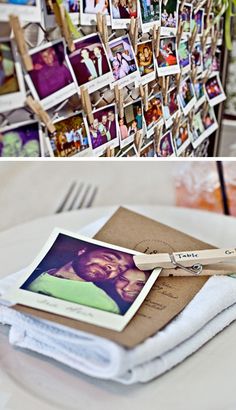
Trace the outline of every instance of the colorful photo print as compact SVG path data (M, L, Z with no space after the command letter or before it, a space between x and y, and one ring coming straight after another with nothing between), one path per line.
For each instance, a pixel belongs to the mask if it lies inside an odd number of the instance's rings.
M16 124L0 129L0 157L39 157L43 156L42 141L42 136L40 127L38 122L34 121L27 122Z
M190 138L192 142L194 148L195 148L201 144L205 138L204 131L205 133L205 130L202 119L202 111L201 109L196 112L195 113L193 117L192 131L190 134Z
M206 100L206 96L204 90L204 86L202 80L199 79L195 82L194 87L195 93L197 101L195 107L196 108L197 108Z
M180 85L180 90L178 95L180 104L181 107L185 116L186 116L196 103L196 98L193 84L189 76L188 78L183 79Z
M189 127L188 122L187 120L181 124L178 131L177 135L175 135L173 139L174 140L174 144L176 151L178 157L186 148L190 143Z
M127 29L127 24L130 24L130 20L133 16L136 19L138 16L138 7L137 0L110 0L111 22L113 30L114 29Z
M203 56L201 44L202 43L198 42L194 45L191 56L192 68L197 68L197 72L199 73L203 71Z
M137 45L137 52L136 57L139 70L141 78L141 82L143 85L155 79L155 75L154 57L153 52L152 41L147 41Z
M24 105L25 97L25 90L23 76L19 62L15 62L13 49L11 41L8 39L0 39L0 112L2 112L21 107Z
M160 92L150 98L148 102L148 109L146 112L144 109L144 115L146 126L147 133L147 137L149 137L154 133L154 129L157 124L163 124L163 98L161 93Z
M205 130L204 134L206 139L206 137L207 137L217 130L218 126L218 125L213 107L212 107L209 105L205 111L201 111L203 125Z
M80 156L86 155L86 151L88 151L89 146L87 134L85 125L82 113L78 113L73 115L68 118L59 120L53 123L56 129L55 133L50 133L48 137L49 147L49 151L51 156L59 157L63 157Z
M142 131L143 127L143 122L142 117L143 119L142 108L142 103L143 102L139 101L138 102L132 103L125 106L124 111L124 116L123 118L119 118L119 127L120 143L120 147L122 148L133 142L138 131Z
M139 156L136 148L135 144L130 145L125 151L124 150L120 156L121 157L137 157Z
M196 12L198 13L193 12L195 11L193 10L191 23L192 27L191 26L192 30L190 31L193 31L195 26L197 25L197 32L198 36L202 36L203 35L204 27L204 9L201 9Z
M124 328L136 312L147 295L160 273L160 269L144 272L136 268L133 257L137 252L74 234L64 230L54 229L42 250L22 279L10 293L15 295L17 302L39 309L118 331Z
M101 13L101 14L106 16L107 25L111 25L109 0L98 0L94 1L88 0L80 0L80 21L81 25L96 25L97 23L97 13Z
M192 11L192 5L187 3L185 3L183 7L182 12L180 12L180 22L182 22L183 26L183 34L190 35L191 31L191 27Z
M188 73L190 70L190 55L188 46L188 42L186 39L185 41L181 41L179 44L178 51L179 63L180 67L182 70L182 74Z
M151 141L150 143L142 148L140 152L140 157L146 158L150 157L154 157L155 156L154 141Z
M216 50L215 56L213 57L211 69L212 69L212 73L213 73L216 72L214 73L220 72L221 67L221 63L222 51L220 46L218 46Z
M27 22L41 22L41 5L40 0L0 0L0 11L1 21L8 21L9 19L9 15L13 14L16 15L24 21Z
M157 68L158 76L164 76L174 74L176 74L180 72L180 68L178 58L176 39L176 37L165 37L167 38L162 38L160 41L160 47L159 54L156 61L157 61Z
M116 85L125 86L136 80L139 80L140 76L133 48L130 41L129 36L124 36L109 42L109 58L112 69L113 79L113 86Z
M206 71L211 69L213 72L212 68L213 58L212 53L212 49L211 45L205 47L205 51L203 55L203 70Z
M174 0L164 0L162 1L161 10L161 35L175 35L177 30L178 20L178 8L179 6L178 1Z
M174 156L174 151L172 139L172 135L171 131L168 131L162 136L159 142L157 149L157 156L160 157L167 157Z
M214 106L220 103L226 99L226 98L221 82L220 78L218 74L212 76L206 81L205 85L205 89L210 106Z
M46 110L64 100L76 91L76 85L71 74L69 62L65 50L65 46L63 41L59 40L52 43L48 43L40 47L29 52L31 56L33 64L33 70L28 72L26 76L26 80L34 98L41 101L41 103Z
M73 24L78 25L79 23L79 0L63 0L62 2L64 6L66 11L69 13L71 20ZM45 24L47 28L56 26L55 25L55 16L54 14L52 0L44 0L44 18Z
M89 137L90 142L90 146L92 147L94 153L102 155L106 149L106 148L111 147L115 147L119 145L118 132L116 113L115 105L108 105L110 106L103 107L98 110L94 111L93 114L94 119L93 123L88 126L88 131L87 133Z
M78 86L82 86L86 84L89 92L92 93L98 89L103 87L108 84L112 81L112 77L111 70L106 51L99 34L93 34L74 41L75 49L69 56L69 58Z
M173 121L173 120L179 112L179 105L177 95L177 90L178 89L174 88L167 93L167 103L164 107L164 119L166 128L168 128L172 125Z
M141 13L142 29L144 33L149 31L154 25L158 26L160 25L161 15L161 11L160 0L140 0Z

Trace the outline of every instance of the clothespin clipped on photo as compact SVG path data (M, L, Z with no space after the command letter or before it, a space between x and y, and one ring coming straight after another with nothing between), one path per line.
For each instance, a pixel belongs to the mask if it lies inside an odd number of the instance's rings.
M208 112L208 108L209 104L207 100L206 100L203 105L202 107L202 111L201 109L203 116L203 118L205 118Z
M89 124L92 124L94 121L94 117L92 111L92 106L90 98L88 91L88 89L84 86L80 88L81 92L81 100L83 109L88 119Z
M193 132L193 123L194 115L193 111L190 111L188 115L189 125L191 132Z
M184 8L184 6L186 2L186 0L181 0L179 7L179 13L182 13Z
M167 105L167 96L169 88L170 78L171 77L167 76L162 78L166 80L164 82L163 93L164 105Z
M160 142L163 130L163 125L159 125L154 128L154 144L156 153L158 154L160 150Z
M213 0L208 0L205 8L206 14L206 21L207 27L209 23L211 10L212 10Z
M205 86L205 84L209 78L209 77L211 73L211 67L209 67L204 76L202 79L203 86L204 84Z
M68 47L71 52L75 51L75 46L73 41L73 37L68 24L66 17L66 12L65 8L63 4L59 4L55 1L53 1L52 6L53 4L53 9L57 23L59 26L61 30L63 37L64 37Z
M143 135L142 130L138 130L135 135L134 142L135 145L138 153L140 155L141 148L143 140Z
M206 32L201 38L200 40L201 42L201 46L203 54L205 53L205 49L208 36Z
M52 122L52 121L48 114L43 108L39 102L35 100L30 96L29 95L26 99L26 103L31 109L39 118L45 125L50 132L52 133L57 130L56 129Z
M218 39L218 32L216 32L214 38L212 39L211 46L211 54L212 58L214 57L216 52Z
M191 82L192 80L193 85L195 85L197 81L198 69L199 68L195 67L193 68L192 69L192 70L190 74Z
M174 118L172 128L172 132L173 136L177 135L179 131L180 124L181 118L181 114L179 114Z
M144 99L144 89L143 85L139 85L139 93L142 100Z
M160 50L160 26L158 27L155 25L154 24L153 31L153 51L156 57L157 58L158 58Z
M106 150L106 157L114 157L115 150L113 149L115 148L108 147Z
M123 89L119 89L118 85L117 85L113 88L115 88L115 100L118 108L119 116L120 118L124 118L124 96Z
M195 24L194 29L190 38L189 39L189 50L190 54L192 53L195 42L197 37L198 31L198 26L196 25Z
M137 52L138 34L138 19L133 17L131 17L129 31L129 35L134 51L135 55Z
M177 47L178 49L183 33L184 27L184 23L185 22L181 21L178 27L178 28L176 39Z
M204 6L207 2L207 0L203 0L199 2L197 2L198 4L194 10L194 14L196 15L200 9L204 7Z
M20 24L19 17L15 15L10 15L9 18L10 25L12 30L13 30L14 36L15 42L16 40L17 47L26 71L30 71L33 70L33 64L32 59L28 52L28 48L26 44L24 36L24 32Z
M176 76L176 88L177 94L179 93L180 89L180 87L182 79L182 70L181 68L180 73L179 72Z
M148 84L146 84L143 88L144 92L143 101L144 110L147 111L148 111Z
M101 37L103 42L106 49L108 49L108 42L109 40L107 22L106 15L103 15L104 14L100 13L101 12L97 13L97 30L99 33Z

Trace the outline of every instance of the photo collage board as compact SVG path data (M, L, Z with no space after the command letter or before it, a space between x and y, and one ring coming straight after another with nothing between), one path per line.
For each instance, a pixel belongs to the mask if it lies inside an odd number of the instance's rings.
M64 0L65 20L67 31L60 30L55 17L55 8L49 0L6 1L0 0L0 11L1 21L8 22L14 9L14 14L18 16L23 32L30 22L39 23L40 40L37 45L22 36L21 41L25 42L28 61L27 65L13 27L13 36L0 38L0 157L56 157L60 158L83 157L151 157L200 156L202 151L199 147L219 128L214 108L226 98L220 79L224 18L218 18L210 1L146 0Z

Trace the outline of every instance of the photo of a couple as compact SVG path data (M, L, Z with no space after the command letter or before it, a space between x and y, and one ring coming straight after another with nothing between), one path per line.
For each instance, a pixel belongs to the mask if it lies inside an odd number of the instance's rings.
M111 63L113 75L115 81L119 80L136 71L137 69L135 58L131 44L128 36L125 36L117 40L110 42L109 45L110 50L109 57Z
M89 133L91 141L92 148L95 149L100 147L110 141L116 138L117 134L117 129L115 115L115 106L108 106L108 108L104 108L94 113L94 119L93 123L89 127Z

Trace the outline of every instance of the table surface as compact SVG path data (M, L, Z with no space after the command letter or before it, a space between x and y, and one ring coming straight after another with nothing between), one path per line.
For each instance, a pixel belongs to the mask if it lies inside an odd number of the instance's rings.
M235 375L236 351L235 347L236 323L233 323L189 358L162 376L146 384L139 384L132 386L124 386L114 382L100 380L88 377L57 362L32 352L12 347L8 342L8 328L0 325L0 410L32 410L73 409L120 410L152 408L183 410L203 410L232 410L236 408L235 385ZM0 258L5 270L0 273L1 277L20 269L32 261L47 238L53 227L57 226L74 231L77 231L100 218L114 213L115 207L104 207L72 212L39 219L16 227L0 233ZM209 242L217 246L235 246L236 219L220 215L172 207L129 206L129 208Z

